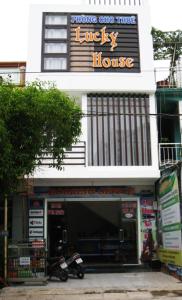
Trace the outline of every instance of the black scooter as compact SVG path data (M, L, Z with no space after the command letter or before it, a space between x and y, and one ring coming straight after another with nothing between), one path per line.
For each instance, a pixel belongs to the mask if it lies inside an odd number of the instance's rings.
M66 260L66 262L68 266L69 275L70 274L71 274L78 277L79 279L83 279L84 277L84 273L83 262L82 258L81 258L79 253L73 253L73 255L69 258Z
M62 256L59 257L54 259L55 260L49 259L48 261L48 265L47 272L50 280L53 277L59 278L60 280L65 282L66 281L68 280L68 266L66 262L64 257Z
M76 276L81 279L85 278L84 277L84 273L83 262L82 258L81 258L79 253L75 252L70 256L70 257L66 259L66 263L68 267L68 270L69 274ZM66 229L63 233L63 237L64 239L59 241L59 246L58 248L60 252L62 249L62 253L64 253L65 254L63 250L64 249L63 244L67 244L66 243L67 238L65 238L64 234L66 231Z

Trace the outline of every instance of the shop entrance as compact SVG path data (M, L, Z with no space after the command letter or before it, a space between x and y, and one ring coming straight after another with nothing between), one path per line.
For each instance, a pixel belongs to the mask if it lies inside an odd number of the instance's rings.
M91 200L87 201L66 199L65 201L48 201L47 205L48 219L48 250L50 256L55 256L55 251L58 240L63 240L65 254L69 255L71 251L77 250L84 259L85 263L97 265L102 264L122 265L126 264L138 264L138 243L139 237L138 222L139 214L138 212L138 200L117 200L113 201L105 200Z

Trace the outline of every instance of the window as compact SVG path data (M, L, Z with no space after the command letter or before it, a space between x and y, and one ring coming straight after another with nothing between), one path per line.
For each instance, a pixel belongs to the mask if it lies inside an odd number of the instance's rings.
M49 58L44 58L44 68L47 70L66 70L67 68L67 63L66 58L59 58L47 57Z
M42 71L55 71L59 72L68 70L68 27L67 29L68 23L68 16L60 13L45 13L43 17L43 25L42 48Z
M67 25L67 16L61 15L46 15L45 20L45 24L48 25Z
M45 38L48 39L66 39L67 37L67 30L65 29L46 29L45 32Z
M44 52L47 53L67 53L67 44L65 43L45 43L45 45Z

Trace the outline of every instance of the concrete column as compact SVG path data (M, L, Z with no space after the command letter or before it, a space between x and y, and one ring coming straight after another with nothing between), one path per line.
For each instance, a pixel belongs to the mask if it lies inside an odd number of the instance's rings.
M21 240L25 239L27 226L28 218L26 217L27 211L26 199L23 197L15 197L12 202L12 239L15 240Z

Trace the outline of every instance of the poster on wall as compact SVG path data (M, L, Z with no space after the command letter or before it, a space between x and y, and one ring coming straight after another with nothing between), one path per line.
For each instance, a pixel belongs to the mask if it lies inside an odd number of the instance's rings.
M153 195L149 196L145 196L143 195L140 200L141 218L141 233L142 247L141 260L144 261L149 261L156 258L156 244L157 246L156 237L156 214L155 203Z
M169 175L163 176L159 182L158 196L159 204L158 227L159 256L160 259L163 263L176 265L178 266L182 266L182 239L181 222L180 201L178 181L177 171L172 171Z

